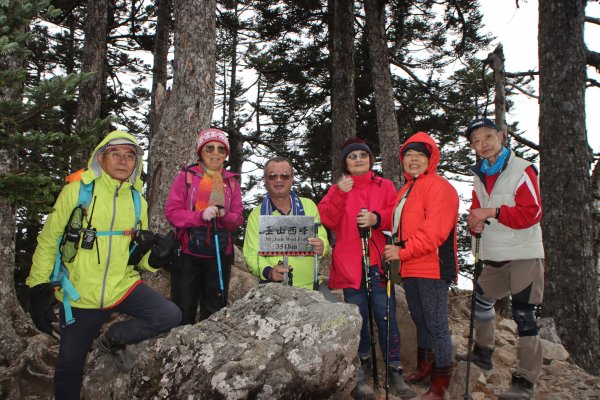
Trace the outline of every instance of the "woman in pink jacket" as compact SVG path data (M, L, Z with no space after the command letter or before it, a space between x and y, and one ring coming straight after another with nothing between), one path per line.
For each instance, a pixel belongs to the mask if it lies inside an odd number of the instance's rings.
M200 131L196 148L199 159L198 163L184 168L178 174L171 188L165 208L165 214L170 223L176 228L181 245L181 250L171 269L171 299L181 310L183 315L182 324L195 324L198 305L200 305L200 320L205 319L226 305L231 266L233 259L233 245L231 233L243 223L243 210L240 186L233 173L223 169L223 164L230 150L227 136L223 131L211 128ZM219 248L216 247L215 234L219 239ZM213 227L213 219L216 219L217 232ZM218 261L217 250L220 256L220 266ZM221 282L224 288L221 292Z
M369 274L370 278L372 307L379 334L379 342L382 354L386 355L387 338L386 303L387 298L385 277L382 265L382 256L386 242L382 231L391 229L391 212L396 194L392 181L375 175L371 168L373 164L373 155L367 143L358 137L354 137L345 142L341 148L342 170L344 174L340 180L330 188L318 206L321 222L335 234L335 243L329 281L329 287L333 289L343 289L345 303L357 305L363 320L358 351L362 366L359 372L357 385L353 392L354 398L375 399L375 392L366 384L365 377L370 367L371 341L369 326L367 291L362 264L362 245L358 227L372 231L368 250L370 257ZM392 290L390 305L390 337L389 342L390 382L397 395L404 398L414 397L416 393L403 382L400 358L400 336L395 317L395 295Z

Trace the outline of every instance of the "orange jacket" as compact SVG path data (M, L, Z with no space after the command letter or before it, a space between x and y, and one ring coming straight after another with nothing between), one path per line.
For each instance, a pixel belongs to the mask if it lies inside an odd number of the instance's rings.
M457 192L447 180L436 172L440 157L440 153L436 143L430 136L423 132L418 132L409 138L400 148L400 161L402 162L402 149L410 142L423 142L430 151L429 166L426 172L414 178L405 173L406 183L397 194L394 206L392 210L392 221L394 212L402 196L410 189L399 220L397 230L402 233L394 240L401 243L399 254L401 262L400 274L404 278L416 277L420 278L439 279L456 282L458 270L457 249L457 225L459 200Z

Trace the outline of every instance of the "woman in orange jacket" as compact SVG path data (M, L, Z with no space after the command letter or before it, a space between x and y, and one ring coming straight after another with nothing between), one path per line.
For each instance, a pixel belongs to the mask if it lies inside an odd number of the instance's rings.
M452 345L448 322L448 285L456 281L458 269L456 233L459 200L457 192L445 178L437 174L440 152L434 140L424 132L419 132L410 137L400 148L400 160L403 166L406 183L398 192L392 214L392 229L394 244L385 246L384 256L386 260L400 260L400 271L411 316L417 328L418 350L418 364L415 372L404 377L407 382L417 382L431 379L431 386L421 399L445 399L452 372Z

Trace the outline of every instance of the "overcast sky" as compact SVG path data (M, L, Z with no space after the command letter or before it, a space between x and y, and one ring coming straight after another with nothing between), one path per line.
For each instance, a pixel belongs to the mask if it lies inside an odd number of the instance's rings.
M537 32L538 28L538 0L520 0L518 9L514 0L480 0L483 22L485 29L497 38L490 47L490 51L494 49L499 42L503 43L505 58L505 68L507 72L518 72L530 70L538 70ZM538 128L538 104L536 99L530 99L523 95L514 98L516 104L507 117L509 123L520 121L519 127L526 132L526 136L538 143L539 139ZM595 153L600 151L600 88L592 88L587 90L586 97L586 109L588 141ZM586 22L585 27L585 37L588 48L600 53L600 27ZM588 3L586 10L586 15L600 18L600 3ZM600 76L595 69L588 68L588 74L599 80ZM480 58L486 58L487 52L481 52ZM534 83L537 95L537 79Z

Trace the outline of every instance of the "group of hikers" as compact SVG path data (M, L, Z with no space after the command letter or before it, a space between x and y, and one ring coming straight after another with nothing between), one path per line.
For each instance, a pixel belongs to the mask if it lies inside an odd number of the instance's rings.
M232 233L244 223L242 197L238 177L223 167L230 150L227 134L216 128L201 130L196 143L198 162L181 169L173 183L163 212L174 229L165 235L148 231L147 201L140 195L143 151L132 134L114 130L95 148L86 169L74 175L61 192L39 236L27 284L30 288L30 313L37 329L52 335L52 293L59 302L60 347L54 380L55 399L79 399L85 358L96 338L98 348L111 356L120 370L128 371L132 366L125 353L126 346L162 334L181 324L194 324L226 306L234 252ZM322 293L330 302L337 299L328 289L341 289L344 301L357 306L362 319L358 351L360 362L354 399L375 399L375 392L367 378L376 366L373 333L376 324L380 349L386 358L386 388L402 399L417 396L408 383L423 383L430 386L421 399L447 399L453 368L451 336L448 321L448 287L457 281L457 232L459 197L452 185L437 172L441 154L435 141L423 131L412 135L398 150L406 181L397 193L393 183L372 171L375 158L369 144L355 136L341 146L341 177L318 204L293 192L294 167L289 159L275 156L264 165L264 182L267 193L248 216L242 252L248 269L261 283L280 282ZM519 335L518 362L509 389L499 396L500 400L534 398L534 385L541 372L542 356L534 309L542 301L544 256L540 229L541 207L537 174L533 165L502 145L504 133L488 118L472 120L464 133L480 161L471 167L474 177L473 196L467 223L484 266L474 288L474 346L455 358L472 362L487 371L493 368L495 301L510 294ZM263 216L313 216L316 233L307 242L310 254L275 255L260 251L260 221ZM409 311L417 330L417 368L403 375L394 291L389 287L402 279ZM171 301L142 282L139 270L154 271L167 267L171 277ZM320 284L314 258L328 254L330 246L327 230L335 237L328 286ZM114 311L132 317L111 324L105 332L97 336Z

